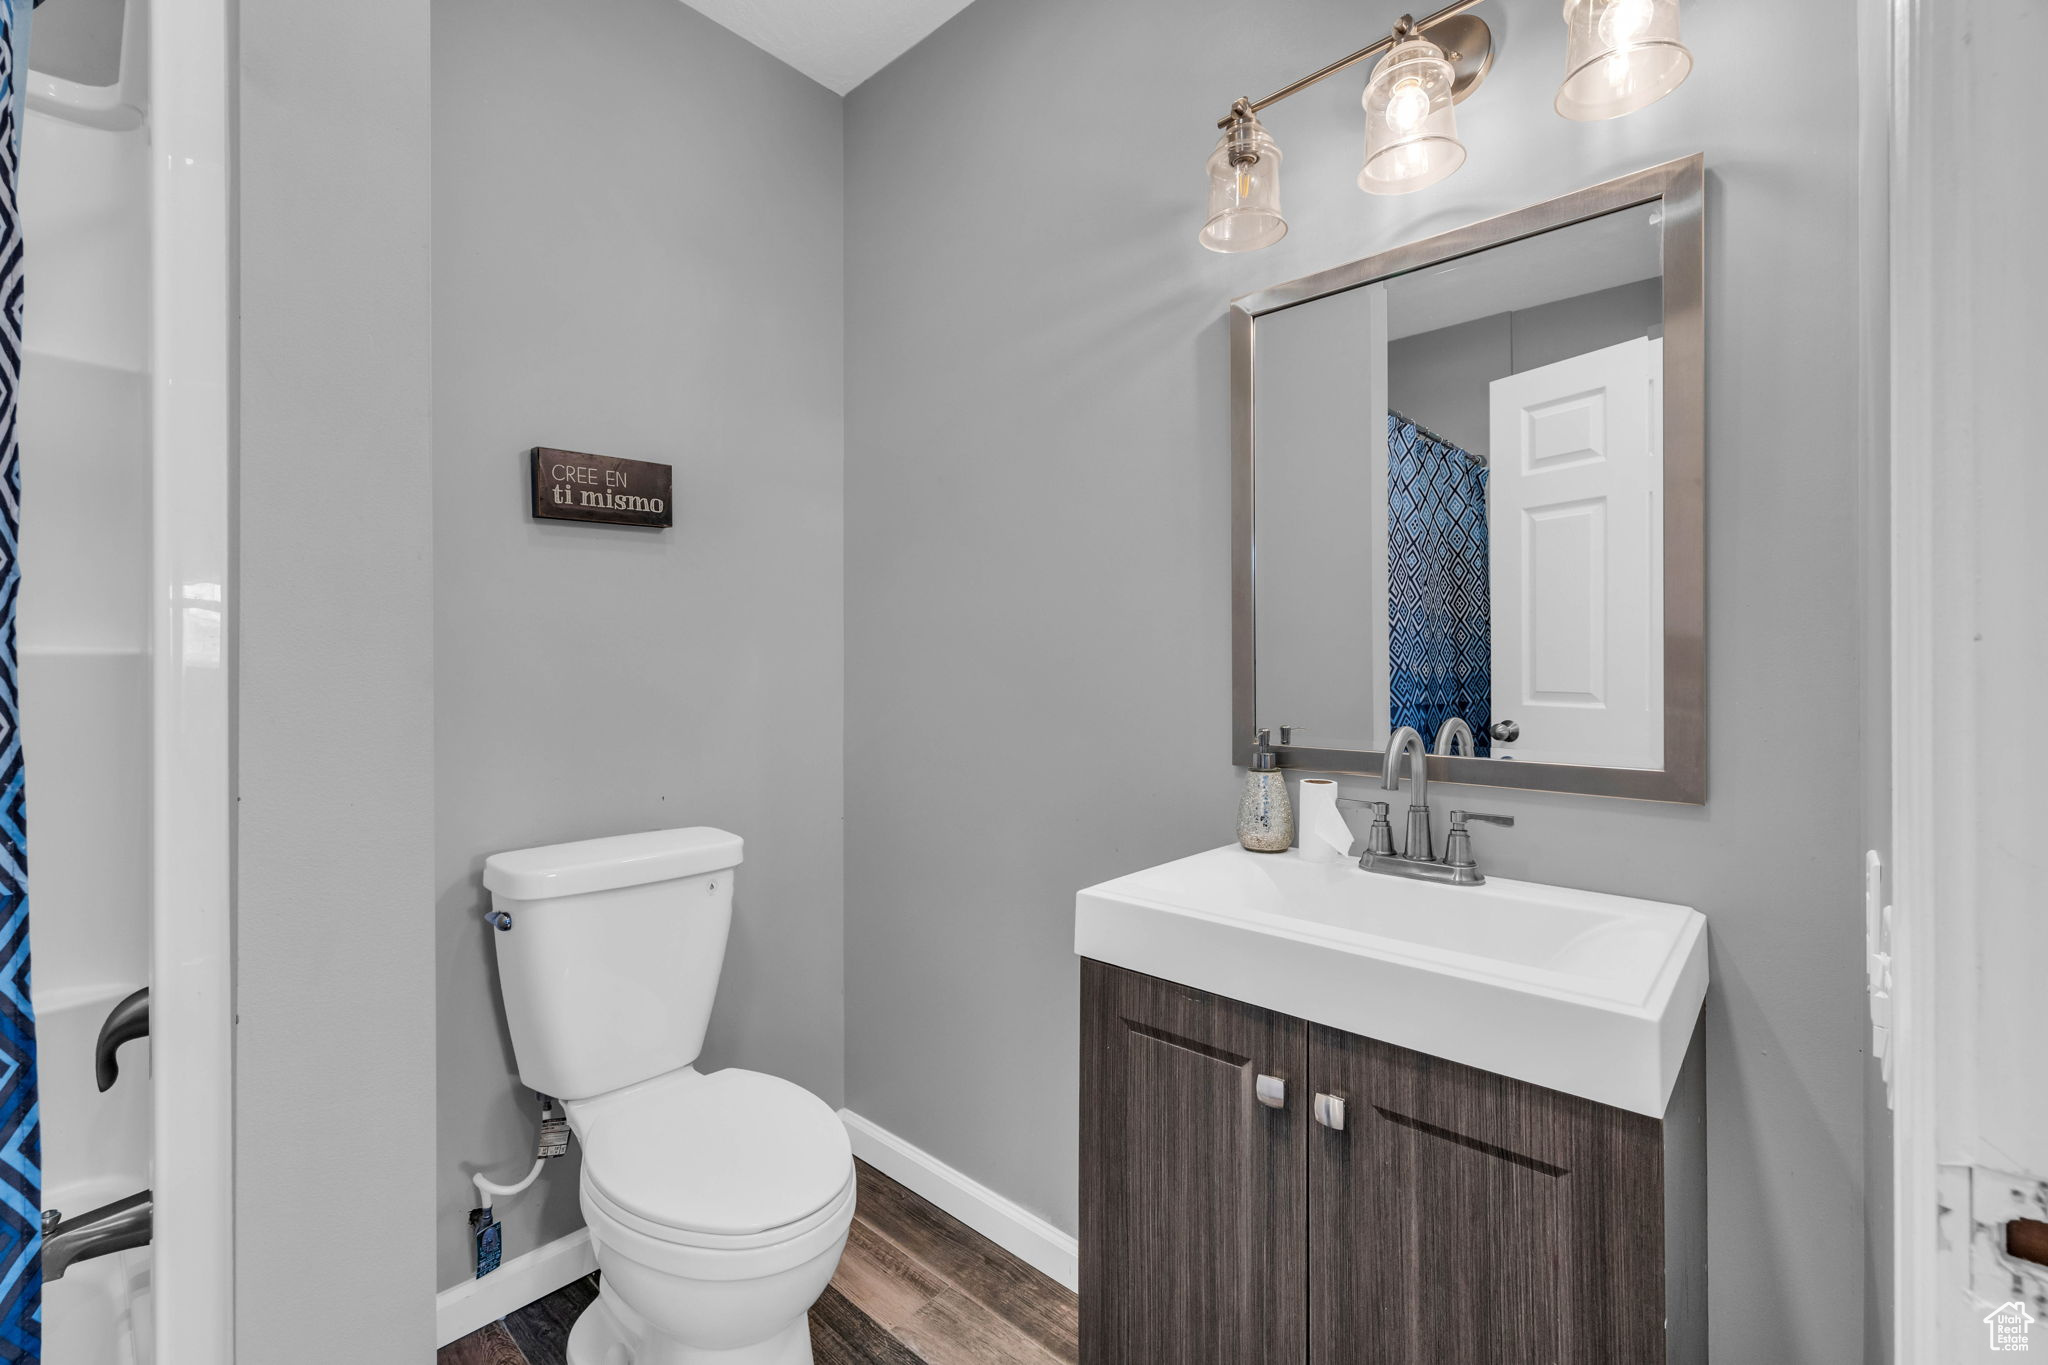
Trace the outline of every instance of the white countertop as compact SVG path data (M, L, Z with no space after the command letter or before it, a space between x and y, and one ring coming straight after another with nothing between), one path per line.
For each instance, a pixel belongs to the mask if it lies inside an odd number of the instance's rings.
M1079 955L1653 1117L1663 1115L1704 1000L1708 980L1705 918L1690 907L1494 878L1477 887L1458 887L1363 872L1353 862L1314 863L1297 853L1254 854L1233 844L1105 882L1076 895L1075 947Z

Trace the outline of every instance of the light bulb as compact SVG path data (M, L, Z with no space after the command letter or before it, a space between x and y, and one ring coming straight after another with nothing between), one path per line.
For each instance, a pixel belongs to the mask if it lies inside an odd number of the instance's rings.
M1402 135L1411 133L1421 126L1430 113L1431 101L1420 80L1411 76L1399 81L1390 95L1386 110L1386 120L1391 130Z
M1609 46L1620 47L1633 43L1647 31L1653 19L1655 7L1652 0L1613 0L1602 13L1599 23L1599 36Z
M1236 190L1237 200L1241 204L1250 198L1252 190L1252 179L1250 163L1238 165L1236 180Z
M1604 59L1604 76L1614 96L1618 98L1626 95L1630 88L1633 66L1629 53L1625 51L1614 51Z
M1390 165L1388 178L1395 181L1411 180L1420 177L1429 169L1430 156L1424 148L1410 145L1393 148L1388 154Z

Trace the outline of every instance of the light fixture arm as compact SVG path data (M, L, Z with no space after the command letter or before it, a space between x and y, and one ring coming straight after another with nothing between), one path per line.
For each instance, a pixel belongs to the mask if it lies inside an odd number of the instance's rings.
M1336 74L1389 50L1402 38L1421 33L1476 6L1481 0L1454 0L1418 22L1404 14L1390 35L1289 84L1257 101L1239 100L1234 104L1231 114L1218 121L1218 129L1227 128L1246 113L1255 114Z

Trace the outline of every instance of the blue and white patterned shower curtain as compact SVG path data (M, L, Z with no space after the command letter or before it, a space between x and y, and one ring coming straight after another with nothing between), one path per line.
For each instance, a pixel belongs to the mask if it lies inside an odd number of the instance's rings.
M1412 726L1431 744L1445 721L1459 715L1472 727L1478 755L1488 755L1491 697L1490 564L1486 502L1487 466L1476 457L1399 414L1388 413L1388 540L1390 720L1392 727Z
M24 0L0 0L0 173L0 1277L0 1362L33 1362L41 1360L40 1140L34 1015L31 1007L25 780L20 722L15 620L21 574L17 552L20 504L17 417L23 311L23 242L16 202L22 103L19 99L31 5Z

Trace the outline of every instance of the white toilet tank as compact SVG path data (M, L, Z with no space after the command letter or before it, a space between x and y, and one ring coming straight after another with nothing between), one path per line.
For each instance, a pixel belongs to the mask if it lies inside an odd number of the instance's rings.
M526 1086L566 1100L587 1098L688 1066L698 1057L715 996L731 919L733 880L744 850L741 837L708 826L604 838L498 854L487 859L483 882L510 925L492 933L519 1076Z

